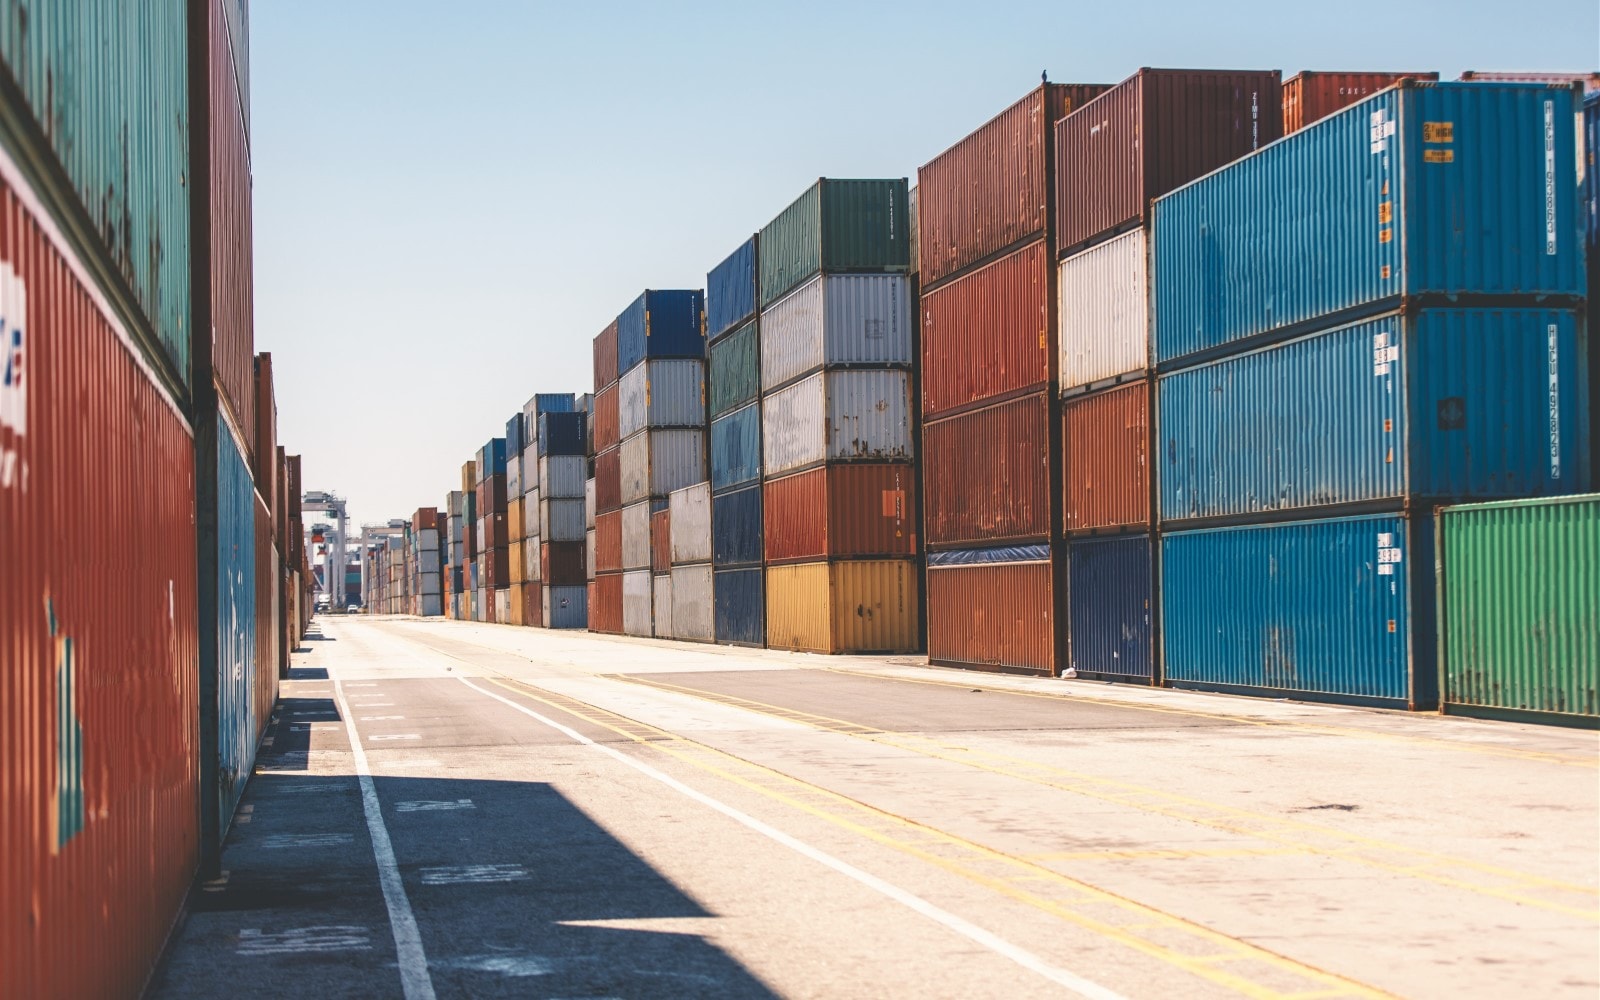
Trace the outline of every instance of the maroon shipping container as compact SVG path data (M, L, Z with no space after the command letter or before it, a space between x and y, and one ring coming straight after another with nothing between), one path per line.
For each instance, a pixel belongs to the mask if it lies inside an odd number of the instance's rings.
M254 357L254 409L256 416L254 431L255 439L253 444L255 460L253 475L258 490L266 500L275 527L282 514L282 508L278 500L277 415L270 353L263 352Z
M221 0L211 0L206 6L209 23L208 67L210 112L207 131L209 211L201 221L208 231L210 330L194 330L195 341L209 340L215 381L243 434L246 448L255 449L254 369L251 167L244 108L237 84L240 77L234 64L233 50L243 51L249 40L230 38ZM197 198L192 210L203 213L204 202ZM245 456L253 469L256 465L251 456Z
M1438 81L1438 72L1333 72L1303 71L1283 82L1282 101L1283 133L1287 135L1362 100L1404 78L1425 81Z
M198 642L195 449L192 430L8 155L0 151L0 467L0 767L0 997L137 996L146 984L199 866Z
M500 545L486 549L484 557L484 573L485 581L479 581L482 586L486 581L486 586L491 589L502 589L510 586L509 561L509 546Z
M542 542L540 548L540 559L541 581L544 586L570 586L583 585L586 581L587 575L585 542Z
M1277 71L1165 70L1145 68L1056 123L1056 248L1060 257L1143 222L1153 200L1282 136L1281 73Z
M1047 243L1042 239L922 295L922 414L927 420L994 401L1049 388L1055 354L1053 270Z
M619 365L617 324L614 320L593 340L593 366L594 388L596 392L616 382L619 376L618 365Z
M928 547L963 548L1005 542L1048 541L1052 531L1050 439L1050 400L1044 393L924 424L924 480L925 530Z
M595 507L597 512L607 512L621 510L620 447L613 447L597 454L595 460Z
M621 634L623 630L623 619L622 606L623 602L622 573L599 573L594 580L589 582L588 625L589 631L608 634Z
M530 582L519 585L523 588L522 617L520 624L533 627L543 627L543 586L539 583Z
M485 549L504 549L510 544L508 517L505 513L495 513L482 518L485 525Z
M433 508L420 508L413 514L412 523L413 532L437 528L440 516L439 511Z
M926 288L1010 247L1046 236L1052 192L1050 176L1054 151L1049 139L1053 123L1109 88L1105 85L1043 84L918 170L919 262L921 280Z
M649 524L649 537L651 556L651 571L658 574L671 572L670 509L651 512Z
M928 662L939 665L1054 675L1057 662L1056 620L1052 564L1047 561L928 567L927 576Z
M913 556L918 554L915 520L915 467L904 464L847 464L822 467L764 482L762 501L765 558L769 563L800 562L842 558Z
M622 568L622 543L621 510L614 510L597 514L595 520L595 543L596 573L620 572Z
M620 443L619 406L619 387L617 383L613 383L594 393L594 408L592 420L594 450L598 452L613 448Z
M1107 531L1148 530L1153 500L1149 470L1151 386L1146 379L1099 393L1075 398L1063 405L1064 477L1064 518L1068 534L1091 534Z

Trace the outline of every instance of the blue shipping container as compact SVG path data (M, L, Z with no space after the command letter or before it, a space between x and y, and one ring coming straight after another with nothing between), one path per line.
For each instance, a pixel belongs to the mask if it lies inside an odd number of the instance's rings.
M226 832L253 769L258 737L255 726L254 680L256 648L255 553L255 491L242 446L236 442L225 420L217 421L217 583L218 801L220 829Z
M1158 398L1161 521L1242 516L1418 498L1500 499L1582 492L1590 484L1586 343L1574 312L1536 309L1424 309L1412 315L1390 314L1159 377Z
M1583 182L1586 225L1586 248L1590 253L1590 258L1600 244L1600 172L1596 172L1600 165L1600 121L1600 92L1588 95L1584 103L1584 173Z
M765 614L764 571L758 567L754 568L715 571L713 577L714 599L714 633L716 642L760 647L765 645Z
M519 412L506 422L506 447L508 455L512 458L520 456L525 446L523 430L525 419L523 413Z
M708 340L714 340L755 313L757 302L757 234L753 236L707 274L705 305Z
M703 292L699 290L647 290L617 317L617 326L619 375L624 374L645 358L669 358L678 357L701 358L705 356L705 325Z
M717 566L735 566L760 565L763 558L764 529L763 524L762 486L757 484L746 488L712 497L712 516L713 563Z
M587 603L588 593L586 584L547 587L543 596L546 602L543 627L554 629L587 629Z
M505 474L507 457L506 440L502 438L493 438L478 453L476 460L476 470L480 482L493 476Z
M1580 296L1584 294L1583 217L1576 170L1578 90L1535 85L1471 83L1413 83L1385 90L1157 200L1152 210L1152 292L1156 363L1165 368L1250 340L1385 311L1403 298L1429 296L1454 303L1466 296Z
M541 393L534 396L534 414L560 412L558 413L573 412L578 409L575 395L571 393Z
M538 446L537 453L540 457L559 456L583 456L586 452L587 414L576 412L544 412L538 416Z
M1429 515L1388 514L1167 533L1160 540L1160 617L1164 678L1175 687L1227 690L1426 709L1437 705L1437 666L1434 659L1433 532Z
M761 419L759 402L751 404L712 420L710 427L711 483L713 491L721 491L759 479L762 471Z
M1153 669L1153 638L1152 543L1148 534L1071 541L1068 551L1071 666L1081 676L1151 681Z

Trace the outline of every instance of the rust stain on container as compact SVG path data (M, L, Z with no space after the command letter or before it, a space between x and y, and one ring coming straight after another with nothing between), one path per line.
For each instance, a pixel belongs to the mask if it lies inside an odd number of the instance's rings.
M1378 72L1304 71L1284 81L1282 95L1283 133L1287 135L1362 100L1402 79L1438 81L1439 72Z
M1151 390L1148 379L1069 401L1063 407L1065 529L1072 534L1090 534L1102 531L1144 529L1150 524L1152 497L1149 469Z
M915 468L904 464L850 464L826 466L765 482L762 488L765 556L769 563L808 561L835 558L913 556L917 555Z
M595 525L596 569L598 573L620 572L622 568L622 512L617 510L596 514Z
M928 651L929 663L996 670L1036 672L1053 675L1056 671L1055 605L1052 565L1047 561L929 567L927 573Z
M593 362L594 386L597 390L615 383L619 377L618 364L618 337L617 324L614 319L593 341Z
M250 151L245 118L232 51L236 46L242 50L247 39L230 40L221 0L209 2L209 50L207 58L209 72L210 118L207 134L209 153L209 281L211 330L195 332L198 336L210 336L215 381L245 434L245 446L254 451L255 422L253 308L253 250ZM256 461L246 456L253 468Z
M657 574L670 573L671 567L670 510L664 509L650 513L650 536L651 562L652 572Z
M620 445L598 453L595 458L595 506L597 512L608 512L621 510L621 480Z
M608 634L621 634L623 630L622 605L623 601L622 592L623 574L618 573L601 573L589 583L588 626L590 631Z
M928 420L989 401L1046 389L1050 382L1050 363L1057 339L1049 316L1052 303L1050 253L1046 242L1042 239L922 295L922 414Z
M596 452L608 450L620 444L619 386L616 382L599 389L594 395L593 426L594 448Z
M1053 487L1050 458L1050 401L1046 394L1037 394L924 425L924 479L925 529L928 546L959 548L1006 541L1047 540L1052 530L1050 494Z

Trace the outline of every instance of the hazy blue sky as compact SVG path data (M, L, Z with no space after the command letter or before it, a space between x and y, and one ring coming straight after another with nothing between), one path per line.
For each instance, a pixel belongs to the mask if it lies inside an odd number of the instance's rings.
M343 492L358 519L380 520L443 503L463 464L533 393L591 389L591 339L645 287L702 287L705 272L819 176L905 176L1031 88L1045 69L1058 82L1117 82L1142 66L1438 70L1452 78L1463 69L1594 69L1600 60L1600 18L1594 0L1323 3L976 3L634 4L266 0L251 7L257 347L274 353L281 442L304 455L305 487Z

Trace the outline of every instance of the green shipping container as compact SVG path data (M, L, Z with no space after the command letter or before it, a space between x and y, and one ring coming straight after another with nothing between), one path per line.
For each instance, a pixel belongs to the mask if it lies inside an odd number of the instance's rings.
M28 107L3 109L7 119L20 114L33 118L94 229L92 250L122 277L180 381L187 386L190 372L189 193L186 176L190 131L187 73L186 4L171 0L98 0L92 3L46 3L0 0L0 59Z
M759 278L761 306L766 306L819 270L834 272L901 273L909 271L909 230L908 181L901 179L846 180L822 178L760 231Z
M710 416L714 418L757 398L760 388L760 368L758 320L751 320L735 331L712 344L709 354Z
M1442 508L1437 522L1441 689L1445 711L1463 714L1511 714L1591 725L1600 722L1597 682L1600 678L1600 493L1551 499L1486 503Z

